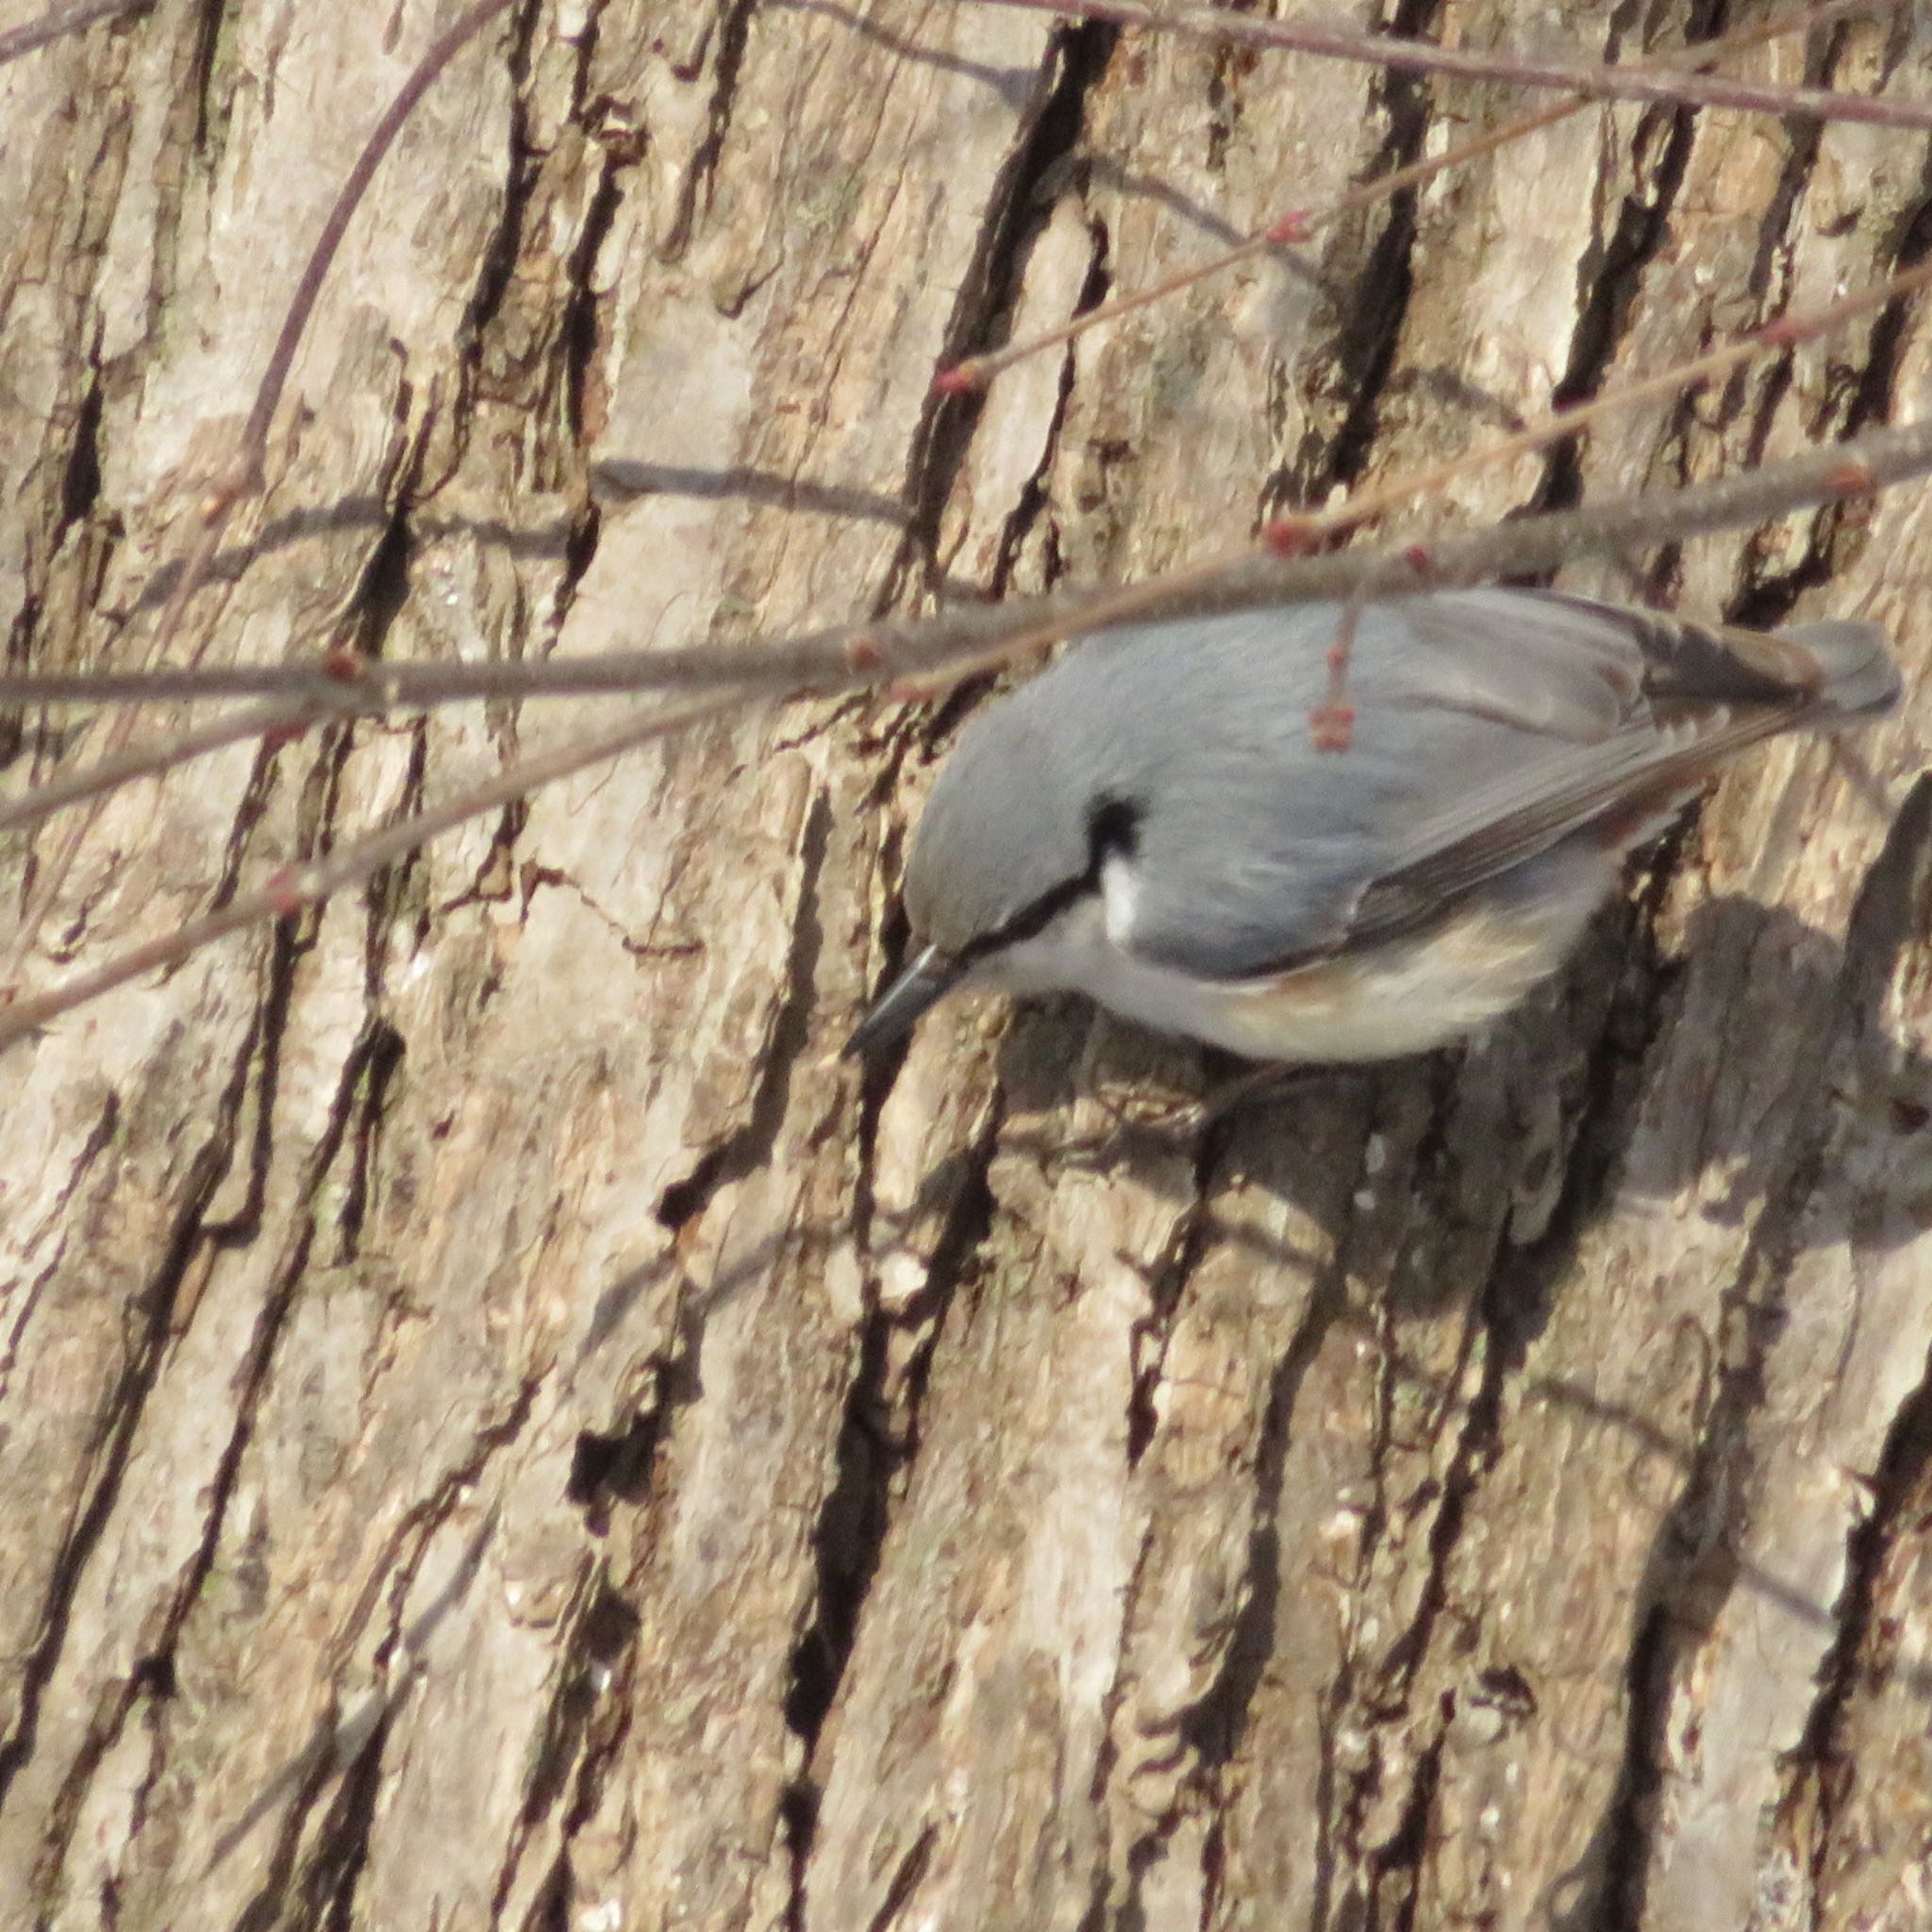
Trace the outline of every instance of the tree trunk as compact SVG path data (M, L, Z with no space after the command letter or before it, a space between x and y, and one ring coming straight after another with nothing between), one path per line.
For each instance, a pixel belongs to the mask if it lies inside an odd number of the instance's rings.
M1750 761L1633 876L1562 980L1467 1051L1296 1085L1202 1130L1148 1106L1227 1071L1072 1003L948 1003L888 1079L836 1056L895 950L903 828L965 706L872 701L754 709L540 792L348 891L100 998L0 1060L0 1924L59 1927L1923 1927L1932 1913L1932 803L1920 679L1901 716L1841 753L1785 742ZM973 7L531 2L457 59L408 125L328 280L252 505L171 649L211 664L354 645L387 658L566 653L743 636L1064 581L1136 580L1247 541L1260 512L1458 451L1549 400L1624 379L1887 273L1932 222L1923 135L1635 106L1591 108L1311 242L1324 288L1253 265L1013 369L981 400L932 396L935 359L1044 325L1526 106L1510 92ZM138 661L341 177L454 2L160 6L0 69L2 608L17 659ZM44 985L596 719L608 703L458 708L237 746L118 795L90 831L22 977ZM1519 458L1417 505L1413 530L1710 475L1924 406L1932 343L1915 312L1613 419L1572 459ZM1867 614L1924 667L1932 511L1909 491L1562 580L1709 615ZM1396 7L1428 37L1594 58L1676 46L1723 8L1511 6ZM1734 58L1759 77L1932 97L1926 37L1867 25ZM27 717L8 795L48 764L65 722ZM0 849L18 908L61 823Z

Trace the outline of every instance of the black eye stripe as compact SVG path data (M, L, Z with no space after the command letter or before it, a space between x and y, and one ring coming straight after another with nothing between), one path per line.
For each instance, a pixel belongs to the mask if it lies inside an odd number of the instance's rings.
M955 957L963 965L1040 934L1059 913L1098 888L1097 875L1089 874L1058 884L993 929L973 939Z
M1062 912L1084 897L1100 890L1104 866L1108 858L1134 855L1142 813L1137 802L1110 794L1096 799L1089 808L1087 818L1089 849L1087 869L1079 875L1059 882L993 929L972 940L954 956L960 967L1040 934Z
M1109 856L1133 856L1138 846L1142 809L1134 800L1115 795L1103 795L1090 806L1087 818L1089 847L1089 875L1097 885L1103 861Z

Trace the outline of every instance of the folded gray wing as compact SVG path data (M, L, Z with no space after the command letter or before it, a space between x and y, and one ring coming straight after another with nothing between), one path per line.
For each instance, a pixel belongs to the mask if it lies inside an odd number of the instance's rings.
M1754 662L1733 656L1714 634L1658 616L1546 593L1484 591L1404 599L1363 608L1353 638L1347 693L1356 717L1352 745L1341 754L1314 749L1307 714L1326 691L1325 653L1341 620L1335 607L1241 614L1137 632L1114 665L1112 716L1127 718L1122 765L1145 774L1133 895L1115 936L1139 957L1221 977L1242 977L1335 953L1426 921L1448 902L1592 824L1635 825L1693 790L1725 756L1795 721L1815 693L1777 673L1803 674L1805 655L1768 639Z

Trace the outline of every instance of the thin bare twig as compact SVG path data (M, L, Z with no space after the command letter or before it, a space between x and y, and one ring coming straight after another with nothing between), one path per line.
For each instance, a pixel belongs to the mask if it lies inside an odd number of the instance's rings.
M1488 530L1447 537L1427 551L1390 546L1319 558L1246 557L1127 591L1040 598L1019 606L985 607L924 621L828 630L756 650L708 644L663 654L621 654L623 684L578 681L580 690L697 686L701 694L518 763L477 787L308 865L280 868L264 885L195 921L42 991L0 1008L0 1050L83 1003L152 970L176 964L200 947L258 921L319 902L435 836L552 781L700 719L790 691L833 694L914 673L949 681L1067 635L1125 621L1388 592L1405 577L1419 586L1546 570L1584 554L1614 554L1862 494L1932 471L1932 420L1876 433L1719 482L1628 497L1592 508L1525 517ZM608 658L564 667L613 674Z
M1383 592L1395 581L1448 583L1544 572L1584 554L1609 554L1763 520L1888 487L1932 469L1932 420L1823 447L1730 478L1513 520L1490 529L1446 535L1426 545L1398 544L1310 558L1245 547L1136 587L1058 592L992 606L966 606L927 618L840 625L774 641L754 640L490 663L326 662L131 673L0 675L0 702L178 701L189 698L278 697L291 715L361 716L480 700L707 690L753 695L832 694L914 679L945 682L1057 640L1121 623Z
M974 612L954 620L957 633L943 640L894 634L878 626L834 634L849 656L860 647L887 664L907 663L895 689L923 695L1067 637L1125 624L1279 605L1396 593L1401 587L1424 588L1543 574L1584 556L1610 556L1726 528L1748 527L1789 512L1859 496L1932 472L1932 417L1920 424L1870 434L1720 481L1639 493L1593 506L1522 517L1483 530L1448 534L1425 545L1399 543L1317 557L1244 552L1178 572L1145 585L1079 595L1058 594L1002 608L1020 621L1004 635L993 624L972 625Z
M1357 185L1324 207L1292 210L1207 261L1180 271L1156 284L1106 301L1055 326L996 349L962 358L935 374L934 386L945 393L982 389L1001 372L1024 359L1150 306L1224 271L1309 239L1328 225L1583 111L1591 102L1580 96L1525 114L1442 151ZM1894 12L1906 0L1814 0L1814 4L1747 31L1737 31L1664 57L1657 64L1668 70L1706 67L1724 57L1855 14Z
M195 730L174 737L158 738L87 765L61 771L16 799L0 802L0 832L20 830L69 806L89 800L241 741L302 729L321 716L311 708L273 701L217 719Z
M1594 98L1634 99L1680 106L1710 106L1806 121L1845 121L1932 131L1932 102L1843 93L1828 90L1779 87L1652 66L1558 62L1289 22L1272 22L1209 8L1155 8L1128 0L975 0L979 4L1103 21L1231 43L1305 54L1401 71L1432 73L1532 88L1557 89Z
M242 438L243 460L247 468L247 488L258 488L270 427L314 307L347 228L384 158L420 101L449 63L481 30L508 9L514 0L479 0L436 40L405 82L372 132L343 183L303 273L259 386Z
M1776 318L1745 337L1671 368L1604 391L1586 401L1553 409L1513 433L1423 470L1399 474L1370 489L1358 491L1331 510L1284 515L1273 525L1278 541L1308 545L1346 532L1428 495L1471 473L1562 441L1609 414L1641 401L1691 390L1769 351L1782 351L1823 335L1932 284L1932 256L1879 284L1857 291L1816 311Z
M166 655L190 602L204 581L237 506L262 489L268 435L307 325L349 224L388 151L423 95L461 49L511 4L513 0L479 0L432 43L376 125L346 177L301 275L243 430L240 449L226 475L217 480L200 507L201 529L175 582L147 655L150 661ZM0 981L17 974L101 808L96 795L51 850L0 968ZM124 754L134 726L131 713L110 728L104 757L109 760Z
M690 699L523 759L494 777L308 863L277 867L261 885L150 941L132 947L46 991L0 1007L0 1051L52 1019L151 971L167 969L234 931L315 905L413 852L431 838L524 796L538 786L551 783L731 707L731 693L714 693Z
M98 22L150 7L154 0L78 0L78 4L51 9L37 20L0 34L0 66L4 66L61 37L83 31Z

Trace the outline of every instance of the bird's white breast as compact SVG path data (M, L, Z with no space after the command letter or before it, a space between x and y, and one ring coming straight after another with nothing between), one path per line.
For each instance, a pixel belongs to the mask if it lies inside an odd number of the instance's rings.
M1617 874L1615 853L1579 852L1571 864L1552 868L1535 893L1481 893L1424 931L1258 980L1196 977L1173 965L1146 960L1131 951L1134 879L1129 860L1112 859L1103 868L1101 893L1079 902L1038 935L1014 944L974 976L975 983L1018 994L1078 991L1124 1017L1257 1059L1354 1062L1426 1051L1468 1033L1505 1011L1559 965L1588 917Z

